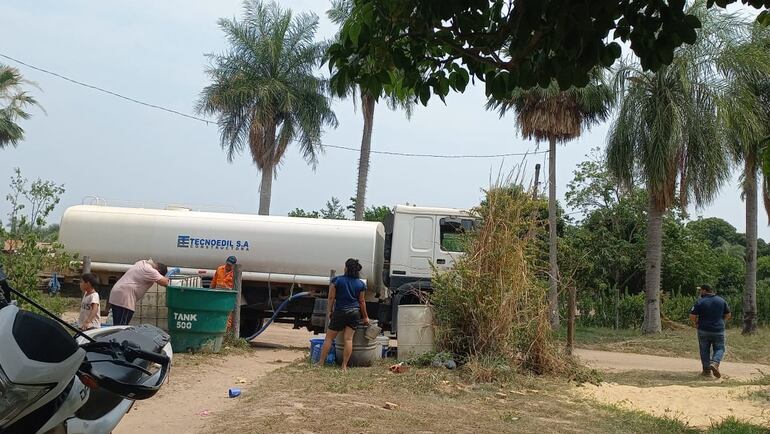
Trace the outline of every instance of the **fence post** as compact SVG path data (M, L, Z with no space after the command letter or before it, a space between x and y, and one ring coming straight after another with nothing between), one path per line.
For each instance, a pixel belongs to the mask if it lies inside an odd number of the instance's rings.
M539 179L541 166L539 163L535 165L535 172L533 190L533 200L536 200L538 195Z
M236 301L233 313L233 321L232 325L233 329L233 335L236 339L240 339L240 317L242 289L242 272L240 263L233 264L233 288L236 292Z
M568 310L567 338L567 352L569 355L573 355L576 310L576 289L574 285L570 285L569 289Z
M90 256L84 256L83 259L82 264L83 262L82 268L82 272L83 274L92 272L91 271L91 260Z

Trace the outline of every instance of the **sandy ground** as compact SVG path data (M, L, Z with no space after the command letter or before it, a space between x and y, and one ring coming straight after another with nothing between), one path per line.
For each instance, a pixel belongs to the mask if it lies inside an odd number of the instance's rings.
M677 385L642 387L609 383L598 385L587 385L576 390L578 394L604 403L617 405L623 408L643 411L659 417L676 418L695 427L707 427L714 423L731 416L760 425L770 426L770 405L765 401L748 399L751 392L768 391L768 386L720 386L720 381L715 380L714 385L691 386ZM689 372L696 376L700 370L699 360L587 350L576 350L577 355L596 369L612 372L619 372L637 370L648 370L664 372ZM763 373L770 373L770 366L752 364L724 362L720 367L724 379L741 380L749 380L760 377Z
M619 372L635 370L647 370L673 372L688 372L697 373L701 371L700 360L657 356L627 353L622 353L580 349L575 349L576 355L591 366L601 371L614 372ZM719 367L724 379L741 380L749 380L753 378L761 377L763 373L770 374L770 366L756 364L723 362Z
M228 389L232 387L240 388L243 395L247 395L254 381L270 372L305 355L299 348L308 348L308 341L313 335L305 330L292 330L290 326L276 323L254 341L256 347L252 350L227 356L177 356L178 363L173 364L169 382L163 386L157 395L149 400L137 402L133 408L124 418L114 433L118 434L141 433L181 433L208 432L205 428L211 417L234 407L238 398L232 399L228 397Z
M756 391L767 390L768 386L748 386L730 387L708 386L683 386L679 385L650 387L640 387L608 383L604 383L598 386L588 385L580 389L583 395L605 403L617 405L622 408L640 410L659 417L675 418L696 427L704 428L731 416L740 420L770 427L770 406L765 402L748 399L749 394Z

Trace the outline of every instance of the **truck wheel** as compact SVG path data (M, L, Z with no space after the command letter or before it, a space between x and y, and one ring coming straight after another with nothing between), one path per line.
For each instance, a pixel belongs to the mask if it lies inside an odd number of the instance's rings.
M419 292L424 292L428 293L432 292L432 285L430 281L416 281L403 284L397 289L396 293L401 295L398 304L421 304L418 296L414 293Z
M412 304L421 304L419 297L414 292L432 292L432 286L430 281L416 281L401 285L392 297L391 306L391 315L390 330L395 333L397 333L397 325L398 309L399 305Z
M240 328L239 329L241 338L245 338L253 335L263 327L264 321L265 319L263 315L259 315L261 316L241 318Z

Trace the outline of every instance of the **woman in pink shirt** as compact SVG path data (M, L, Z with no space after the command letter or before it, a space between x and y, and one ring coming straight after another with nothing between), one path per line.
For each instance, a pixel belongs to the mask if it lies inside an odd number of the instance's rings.
M108 300L111 307L114 325L128 325L132 319L135 309L136 303L141 300L151 286L156 283L162 286L167 286L170 282L165 276L168 271L166 265L146 260L140 260L131 267L125 273L115 284L112 289Z

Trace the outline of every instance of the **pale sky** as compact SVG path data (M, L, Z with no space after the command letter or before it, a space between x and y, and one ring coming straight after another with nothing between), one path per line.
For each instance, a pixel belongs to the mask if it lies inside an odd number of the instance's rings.
M50 221L57 222L66 207L82 203L87 196L105 197L109 203L181 204L250 213L258 210L259 174L246 153L230 164L219 145L219 133L215 124L208 125L129 102L76 85L0 58L0 62L17 67L41 88L32 90L48 114L33 108L33 118L23 123L27 139L16 147L0 151L0 196L5 197L13 167L19 167L27 178L46 178L66 185L66 193ZM115 2L96 1L4 0L0 6L0 53L127 96L190 114L201 89L208 84L204 54L224 50L225 40L215 21L221 17L240 16L241 0L191 1L180 0ZM500 120L496 113L484 111L483 84L449 96L445 106L435 97L427 107L418 106L410 121L400 112L391 112L382 104L375 112L373 150L443 154L492 154L533 151L537 146L518 137L512 116ZM388 205L407 203L429 206L472 207L479 203L483 190L501 170L506 173L522 163L522 157L453 160L372 155L367 204ZM332 195L344 201L355 195L358 153L327 148L315 171L304 162L296 147L289 150L273 184L271 214L282 215L297 207L309 210L321 208ZM592 147L603 147L607 130L605 123L558 149L557 188L561 200L576 165ZM358 148L363 121L350 100L336 100L333 106L341 125L336 129L325 132L323 143ZM692 214L724 218L743 232L744 208L736 175L711 206ZM330 38L336 30L326 17L329 2L322 0L283 0L280 5L298 11L311 11L320 16L319 38ZM522 177L529 184L535 163L543 164L543 176L547 178L547 162L543 154L529 156ZM759 235L770 239L764 213L760 214ZM0 202L0 220L4 220L9 208L5 202Z

